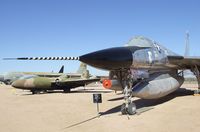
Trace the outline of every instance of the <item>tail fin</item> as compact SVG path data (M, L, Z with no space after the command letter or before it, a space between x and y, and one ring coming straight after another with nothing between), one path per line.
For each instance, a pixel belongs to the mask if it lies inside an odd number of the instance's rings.
M84 70L81 76L83 78L88 79L90 77L89 70L85 70L85 72Z
M190 56L190 49L189 40L190 38L189 31L186 31L185 38L185 52L184 56L186 57ZM193 76L193 72L192 74L191 70L184 70L183 73L184 77L188 77L191 76L189 77Z
M59 71L59 73L64 73L64 64Z
M77 71L78 74L83 74L87 69L87 65L84 63L80 63L79 69Z
M189 31L186 31L185 42L185 52L184 56L189 56L190 55L189 50Z

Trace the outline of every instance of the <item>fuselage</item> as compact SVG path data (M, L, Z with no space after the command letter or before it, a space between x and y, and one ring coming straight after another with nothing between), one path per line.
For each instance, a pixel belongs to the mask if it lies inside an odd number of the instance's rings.
M169 63L169 58L176 57L180 57L179 55L174 53L166 48L162 46L157 42L141 36L139 36L132 39L123 47L118 47L106 49L94 52L81 56L80 57L80 61L100 69L108 70L114 75L110 76L111 81L105 82L105 86L109 86L109 88L116 90L120 89L120 87L124 88L124 84L131 80L127 78L129 70L132 77L131 81L135 81L137 84L132 86L132 91L133 95L140 98L149 99L153 99L163 97L179 88L182 84L184 80L182 76L178 74L178 66L171 63ZM141 73L141 72L145 73L141 76L136 74ZM138 72L131 72L136 71ZM113 87L112 85L113 82Z
M136 37L123 47L119 47L111 48L94 52L81 56L80 55L80 60L90 65L101 69L110 70L118 70L126 68L139 69L163 69L176 68L176 65L174 65L170 64L168 60L168 56L179 56L162 46L158 43L149 39L142 37Z
M65 89L69 89L81 86L84 86L85 84L84 82L80 83L76 84L78 83L69 83L67 86L65 85L60 84L60 81L69 81L81 78L79 77L60 77L54 78L56 77L51 78L47 77L40 77L36 76L34 77L23 79L19 79L13 82L12 85L14 87L19 89L30 90L54 90Z
M65 73L59 73L43 72L8 72L8 73L0 75L0 81L4 82L6 84L13 84L11 83L23 77L35 75L41 77L46 77L53 78L58 77L63 75ZM65 74L71 77L81 77L81 74L77 73L67 73Z

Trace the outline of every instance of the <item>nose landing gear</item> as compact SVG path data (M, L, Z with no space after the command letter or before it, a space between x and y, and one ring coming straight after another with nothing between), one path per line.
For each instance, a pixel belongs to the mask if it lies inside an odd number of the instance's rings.
M121 107L121 112L123 115L128 114L128 115L132 115L136 114L136 106L132 99L132 91L133 81L132 74L128 72L129 73L124 81L124 93L123 91L124 95L124 102Z

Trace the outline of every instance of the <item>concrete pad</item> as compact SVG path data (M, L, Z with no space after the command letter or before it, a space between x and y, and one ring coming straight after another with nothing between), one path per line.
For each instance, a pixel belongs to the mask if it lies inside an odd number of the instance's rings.
M119 93L116 94L112 91L105 90L101 87L87 87L85 91L82 87L72 90L72 93L66 94L61 91L52 92L47 94L43 94L33 95L29 92L14 89L10 86L0 85L0 131L5 132L42 132L46 131L51 132L63 132L67 131L74 132L117 132L121 131L126 132L134 131L145 132L153 132L157 131L162 132L178 132L176 131L186 132L190 131L197 132L200 130L200 96L193 96L193 90L198 85L190 84L188 85L183 85L182 88L171 94L163 98L156 100L144 100L135 98L135 102L138 109L136 115L131 116L121 115L120 108L123 101L123 95ZM101 117L97 116L96 106L93 102L92 97L93 93L102 93L103 102L100 106Z

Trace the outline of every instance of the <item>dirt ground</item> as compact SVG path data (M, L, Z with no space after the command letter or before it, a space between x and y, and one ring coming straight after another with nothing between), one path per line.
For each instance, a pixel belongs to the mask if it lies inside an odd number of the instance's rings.
M131 116L121 115L120 111L120 107L123 101L122 94L104 90L102 87L87 87L85 91L81 88L75 89L72 93L66 94L61 91L57 91L53 93L33 95L29 92L14 89L10 86L0 85L0 131L3 132L123 132L128 132L132 131L139 132L175 132L179 131L184 132L200 132L200 96L193 96L193 91L196 85L192 84L187 84L175 92L163 98L156 100L149 100L135 99L136 105L138 109L138 114ZM102 93L103 102L100 106L101 117L97 116L96 104L93 104L92 99L93 93Z

